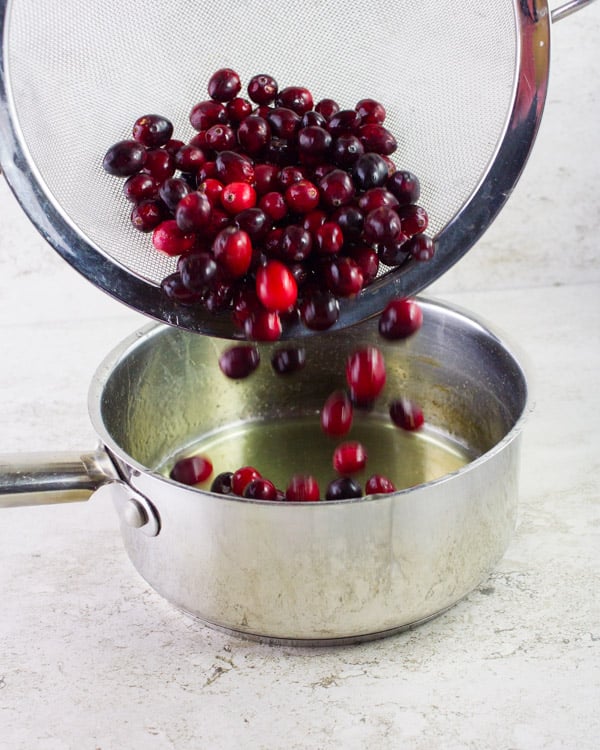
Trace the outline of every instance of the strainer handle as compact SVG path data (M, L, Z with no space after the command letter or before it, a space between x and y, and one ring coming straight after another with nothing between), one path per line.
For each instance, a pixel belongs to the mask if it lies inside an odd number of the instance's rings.
M50 504L85 501L101 486L118 478L112 462L104 450L99 449L94 452L83 453L77 452L17 454L0 455L0 508Z
M558 7L551 11L551 21L554 23L561 20L566 17L590 4L593 0L571 0Z

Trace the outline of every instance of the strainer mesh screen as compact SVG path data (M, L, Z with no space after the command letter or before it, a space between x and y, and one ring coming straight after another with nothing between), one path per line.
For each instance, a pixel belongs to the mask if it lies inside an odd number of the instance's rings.
M105 255L140 277L156 283L172 270L174 262L153 250L149 237L136 231L129 222L130 206L122 195L122 180L105 175L100 163L110 144L131 136L131 125L141 114L165 114L175 125L174 137L187 141L195 134L187 118L193 105L207 97L206 85L211 73L222 66L237 69L245 86L254 73L271 73L281 86L307 85L316 99L332 97L347 109L366 96L380 100L388 110L387 126L398 138L399 148L393 157L398 167L412 170L422 179L421 204L429 210L431 232L436 233L454 217L485 175L510 113L516 65L516 27L513 0L485 3L475 0L444 4L436 0L386 0L361 3L344 0L266 3L262 0L244 0L229 4L174 0L131 3L115 0L98 3L64 0L14 0L10 6L4 57L14 119L26 152L49 196L71 224Z

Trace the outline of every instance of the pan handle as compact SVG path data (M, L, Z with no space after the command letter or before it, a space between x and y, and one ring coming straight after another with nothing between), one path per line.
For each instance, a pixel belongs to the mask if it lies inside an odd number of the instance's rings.
M60 453L41 453L0 455L0 508L84 501L90 498L94 491L105 484L119 479L116 469L106 452L101 448L93 452L85 453L66 452Z
M590 4L593 0L571 0L567 2L551 11L551 21L554 23L561 20L566 17Z

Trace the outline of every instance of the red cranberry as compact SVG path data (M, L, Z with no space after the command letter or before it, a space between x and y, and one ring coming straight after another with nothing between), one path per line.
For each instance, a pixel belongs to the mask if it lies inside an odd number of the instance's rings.
M213 73L208 83L208 92L210 97L220 102L226 102L231 100L237 96L241 89L241 83L239 75L233 70L229 68L223 68Z
M269 260L267 264L258 270L256 277L256 289L258 297L266 309L272 311L283 311L295 304L297 297L297 283L286 265L276 260Z
M285 200L291 211L295 213L305 214L316 209L319 203L320 197L319 191L313 183L306 179L302 179L288 186L285 192Z
M235 98L227 102L226 105L227 116L230 122L236 124L241 123L244 119L252 114L252 110L253 108L251 102L241 97L235 97Z
M139 173L128 177L123 186L123 192L127 200L131 201L135 203L139 203L145 200L155 199L158 195L159 183L150 174Z
M377 124L364 124L358 129L357 134L364 146L366 151L386 155L392 154L397 148L397 142L392 133L381 125Z
M377 276L379 268L379 259L377 254L371 247L364 245L359 245L350 248L348 252L349 256L355 261L361 270L363 277L363 287L372 282Z
M206 252L194 252L182 257L179 264L179 272L181 276L183 284L192 291L201 292L205 290L216 276L217 269L217 265L211 255Z
M376 208L387 206L394 208L398 206L398 202L394 195L383 187L376 187L368 190L361 195L358 201L358 207L365 215Z
M281 236L279 247L279 255L287 262L299 262L304 260L310 255L312 248L312 239L310 233L301 226L292 224L285 227Z
M175 219L179 228L184 232L200 232L207 228L210 222L211 206L206 194L197 191L193 191L182 198L177 205L175 213Z
M406 251L417 261L422 262L430 260L435 255L435 243L431 238L424 234L416 234L406 242Z
M377 474L373 474L367 481L365 487L365 494L369 495L376 494L387 494L395 492L396 488L392 482L387 477Z
M205 153L199 147L189 144L183 146L174 154L175 164L176 168L187 173L197 174L206 161Z
M401 398L391 402L389 409L390 416L392 421L396 426L408 431L413 431L418 429L424 424L424 417L421 408L414 402L405 398Z
M235 471L232 478L232 490L235 495L242 496L245 488L253 480L261 478L260 472L252 466L244 466Z
M256 103L265 105L270 103L275 100L278 92L278 85L276 81L272 76L264 74L260 74L252 77L248 85L248 95L251 100Z
M289 86L280 91L277 97L277 102L278 106L288 108L292 110L301 116L308 111L312 109L314 105L313 98L309 90L303 87Z
M228 184L232 182L244 182L253 183L255 178L254 166L248 157L237 153L233 151L226 150L218 153L215 159L215 165L218 179L224 184Z
M339 478L332 480L327 487L325 498L329 501L331 501L358 498L362 497L362 490L359 484L351 477L339 477Z
M271 136L271 129L266 119L255 115L251 115L243 120L240 124L237 131L237 138L244 151L251 156L255 156L261 153L269 143Z
M223 124L217 124L210 127L206 132L206 143L208 147L216 151L224 151L232 149L236 144L236 135L234 131L230 126Z
M345 169L351 168L364 153L364 146L357 136L350 134L342 134L336 138L332 145L331 152L331 157L334 164Z
M252 256L252 247L250 238L247 233L232 226L227 226L218 233L213 242L212 247L215 259L220 267L226 271L228 275L234 278L238 278L244 275L248 271Z
M282 331L282 326L280 317L278 312L265 310L263 309L252 313L244 322L244 332L247 339L256 341L269 342L277 341L281 337Z
M302 226L313 236L318 228L327 221L328 216L326 212L320 209L314 209L303 215ZM333 220L340 223L334 215Z
M169 139L163 147L163 149L174 157L177 152L181 148L185 145L184 142L178 139Z
M315 183L319 183L321 179L331 172L336 168L334 164L324 163L313 167L312 174L312 179Z
M233 490L232 486L233 472L222 472L215 477L210 487L210 491L218 494L227 495L232 494Z
M256 478L247 483L243 491L242 495L244 498L257 500L274 500L278 499L277 489L273 483L267 479L261 478Z
M147 152L141 144L134 140L124 140L113 145L106 153L103 160L103 167L105 171L114 176L125 177L135 174L141 170L145 165L147 158Z
M411 236L425 232L428 225L428 215L423 207L413 204L408 204L399 207L397 212L402 224L402 232L410 237Z
M214 100L206 100L195 105L191 111L189 116L190 122L193 128L198 131L204 131L216 124L221 123L223 124L227 122L227 112L224 105Z
M223 182L214 178L207 178L198 187L199 192L205 194L211 206L214 207L221 206L221 201L220 196L224 188Z
M321 429L328 435L335 437L343 436L348 433L351 428L353 420L353 409L352 404L347 394L343 391L334 391L327 399L321 411Z
M259 200L259 206L270 219L275 222L280 221L288 214L288 206L283 193L272 191L263 195Z
M340 257L332 260L326 267L326 279L328 287L336 297L346 298L355 296L362 290L364 283L362 271L356 262L348 257Z
M279 174L279 169L276 165L270 164L257 164L255 167L255 183L254 185L258 195L261 196L269 192L277 190L279 186L278 176Z
M199 184L210 178L211 179L216 179L216 165L214 161L206 161L198 170L196 174L197 182Z
M258 349L252 346L242 345L237 345L224 350L219 358L219 366L224 375L232 379L242 379L247 377L256 370L260 362L260 355Z
M336 297L330 292L318 292L303 301L301 308L301 317L304 324L308 329L319 331L325 330L333 326L338 319L339 315L339 303Z
M363 445L356 441L352 441L341 444L335 448L333 456L333 464L334 470L340 474L347 475L356 473L362 470L366 466L367 458L367 453Z
M173 131L173 124L167 119L159 115L150 114L140 117L135 121L132 132L133 138L144 146L153 148L164 146L171 138Z
M273 134L280 138L287 140L294 138L301 125L301 119L299 115L289 108L281 107L277 107L270 110L267 114L266 118L272 130Z
M173 256L179 255L191 249L194 243L194 235L182 232L174 219L167 219L159 224L153 231L152 236L152 243L156 249L168 255Z
M327 154L332 142L332 138L329 132L325 128L314 125L301 128L298 132L297 138L299 159L302 163L309 164L317 164L325 160Z
M399 170L392 173L387 180L386 185L388 190L394 194L401 205L410 204L415 204L418 200L420 196L420 183L416 175L408 171L403 171Z
M225 186L220 195L221 204L230 215L235 215L246 209L254 207L256 203L256 192L252 186L245 182L232 182Z
M329 130L334 138L347 133L356 135L361 124L361 116L354 110L340 110L330 117L328 123Z
M368 346L354 352L348 359L346 365L346 379L352 395L358 402L368 402L374 400L381 392L385 384L386 378L385 362L381 353L378 349L372 346Z
M165 219L166 209L162 203L154 200L146 200L136 205L132 210L130 219L133 226L138 230L142 232L151 232Z
M350 202L354 195L355 189L351 178L347 172L339 169L334 169L324 176L319 183L319 187L322 201L325 207L331 208L335 209Z
M298 347L277 349L273 354L271 358L271 364L274 371L279 375L285 375L294 373L304 368L306 359L306 353L304 348Z
M363 229L366 241L372 244L381 243L394 240L402 231L401 219L393 208L388 206L383 206L370 211L365 217Z
M331 221L327 221L316 230L315 239L320 253L329 255L338 253L343 246L344 240L343 234L339 224Z
M315 105L315 111L322 115L326 120L330 120L336 113L340 111L339 104L332 99L327 98L320 101Z
M375 100L367 98L368 99L362 99L356 104L355 109L361 117L362 123L365 124L382 124L386 117L386 111L383 105Z
M382 313L379 320L379 333L384 337L391 340L407 338L415 333L421 327L423 319L421 308L415 300L411 299L397 299L389 302Z
M306 169L300 166L286 166L280 170L278 177L279 187L285 190L291 185L300 181L306 179Z
M186 287L179 272L175 272L162 279L161 284L161 291L166 297L180 305L187 306L193 306L198 304L202 301L202 297L201 293L193 291Z
M317 480L311 475L294 474L291 478L286 490L285 497L286 501L305 502L311 502L320 500L320 490Z
M178 460L173 467L170 473L170 478L180 483L188 485L194 485L199 484L206 480L212 474L213 468L211 461L203 456L197 455Z

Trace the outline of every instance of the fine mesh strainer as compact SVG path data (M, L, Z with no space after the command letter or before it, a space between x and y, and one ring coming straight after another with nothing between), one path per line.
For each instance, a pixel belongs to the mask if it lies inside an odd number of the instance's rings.
M388 113L386 125L396 136L400 147L393 157L397 167L415 172L421 180L421 204L427 209L438 249L432 261L410 264L400 270L383 270L377 280L354 301L342 301L338 329L377 314L391 297L415 295L452 266L479 238L501 208L518 179L535 138L545 100L549 60L550 23L592 1L574 0L550 13L545 0L466 0L443 7L438 0L376 0L368 4L336 0L327 3L245 0L226 6L185 0L144 0L134 3L110 0L100 3L63 0L0 0L1 43L0 108L0 159L5 175L25 211L50 244L74 267L103 290L149 316L189 330L221 336L232 335L230 318L177 306L161 295L159 281L174 270L175 260L156 252L147 237L131 227L120 181L104 173L101 162L106 149L116 141L131 137L131 126L138 116L156 111L174 122L176 138L188 141L194 133L187 117L194 103L207 98L206 83L216 68L233 67L246 83L256 73L271 73L282 86L303 85L311 90L316 100L331 96L347 109L366 96L382 101ZM307 329L290 329L288 335L304 334Z

